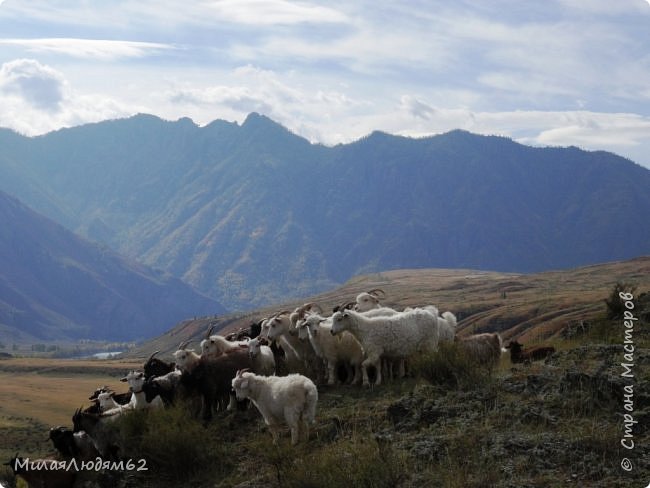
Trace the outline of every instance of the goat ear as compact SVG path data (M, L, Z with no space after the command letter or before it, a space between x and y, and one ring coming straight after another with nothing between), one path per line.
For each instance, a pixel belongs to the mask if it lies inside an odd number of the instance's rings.
M128 381L126 377L124 377L119 380L119 381L123 382L127 382Z

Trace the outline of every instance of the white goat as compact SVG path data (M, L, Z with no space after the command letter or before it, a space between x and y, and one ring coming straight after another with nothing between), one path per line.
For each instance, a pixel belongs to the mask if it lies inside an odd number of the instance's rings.
M326 360L328 372L328 384L333 385L338 381L337 366L340 362L346 369L348 382L356 384L361 383L361 364L363 360L363 351L360 344L354 336L348 332L344 332L335 338L331 332L332 326L332 317L324 318L317 314L310 314L297 325L302 338L306 330L316 355Z
M202 355L195 353L193 349L186 349L187 342L185 342L180 344L178 350L173 353L174 360L176 365L176 368L183 372L189 372L193 370L199 363Z
M102 413L115 408L119 408L122 406L114 400L113 395L116 393L112 391L107 391L98 394L97 399L99 403L99 409L100 413Z
M367 292L363 292L357 295L354 305L354 310L361 312L368 317L394 315L399 312L392 308L382 306L380 302L378 294L380 293L385 297L385 293L380 289L374 289ZM381 362L382 371L384 375L391 379L393 378L393 370L396 365L400 379L405 376L405 359L401 358L394 358L383 356Z
M201 341L200 345L201 349L201 357L215 357L241 347L248 347L248 340L242 341L228 341L225 337L218 335L213 335Z
M280 426L285 423L290 427L292 445L297 444L301 439L308 440L309 436L309 426L314 422L318 396L317 388L309 378L298 374L291 374L283 377L273 376L259 376L249 372L238 371L231 384L239 401L247 397L260 411L273 436L273 442L277 444Z
M273 352L269 346L267 340L263 338L255 337L248 342L249 354L253 363L253 368L258 374L270 376L275 374L276 366Z
M395 366L397 369L397 375L400 379L404 377L406 368L404 358L395 358L386 355L382 357L381 363L382 369L382 374L393 380ZM388 316L398 314L399 312L392 308L380 306L378 303L377 307L366 310L358 310L368 317L373 317Z
M139 409L160 408L164 406L163 402L160 396L156 396L151 402L146 402L145 394L143 390L143 386L145 382L145 377L143 372L130 371L125 377L120 379L120 381L128 383L129 389L132 393L130 405L132 409L139 410ZM110 412L106 412L107 415Z
M453 342L455 338L457 322L456 316L450 311L447 311L442 314L443 315L438 317L438 322L440 325L440 341Z
M299 351L304 350L304 346L297 335L297 331L295 331L291 325L290 316L289 312L282 312L269 319L265 325L267 332L266 337L271 341L278 342L284 351L289 364L293 362L302 362L303 359Z
M381 293L385 297L385 293L380 289L374 289L367 292L363 292L357 295L356 302L353 309L360 312L364 312L373 309L382 307L379 298L378 293Z
M317 313L322 314L323 312L322 308L319 305L312 302L303 304L302 306L296 308L289 316L289 318L292 329L296 329L298 323L302 321L308 314Z
M364 352L364 359L362 363L363 383L365 387L369 385L367 370L368 366L373 366L376 371L376 385L381 384L381 359L383 355L393 358L406 358L418 351L436 351L439 338L437 316L421 308L388 316L368 317L361 313L351 310L335 313L332 317L333 324L331 330L332 334L338 334L346 330L353 334L360 343Z
M439 340L442 342L454 342L456 332L457 318L451 311L447 311L440 315L438 308L432 305L422 307L422 308L429 311L437 316L440 332ZM414 310L408 307L404 310Z

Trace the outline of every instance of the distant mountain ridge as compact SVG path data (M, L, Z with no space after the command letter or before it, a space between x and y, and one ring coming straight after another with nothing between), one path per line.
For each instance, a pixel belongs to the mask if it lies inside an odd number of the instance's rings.
M0 191L0 333L0 338L4 343L40 340L62 340L91 339L123 341L147 338L163 332L180 320L200 315L222 313L226 310L214 300L200 294L178 279L126 260L104 246L89 243L52 221L34 212L12 197Z
M631 258L650 253L650 170L607 152L588 152L573 148L532 148L501 137L480 136L460 131L415 140L376 132L354 143L329 147L312 144L264 116L252 113L242 125L219 120L200 128L187 118L172 123L147 115L65 129L32 139L1 131L0 188L86 237L105 243L124 254L182 278L233 309L247 309L329 289L358 274L401 268L446 267L522 272L542 271Z

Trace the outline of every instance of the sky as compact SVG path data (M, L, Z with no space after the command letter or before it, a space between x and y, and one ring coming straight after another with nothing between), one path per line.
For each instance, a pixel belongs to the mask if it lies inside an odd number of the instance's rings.
M74 1L42 0L0 0L0 125L30 136L86 123L147 113L172 121L187 116L200 126L217 119L242 122L251 111L264 114L311 141L330 145L354 141L376 130L416 137L442 133L458 128L481 134L505 135L530 146L577 146L585 149L612 151L650 168L650 0L331 0L326 2L277 0L96 0Z

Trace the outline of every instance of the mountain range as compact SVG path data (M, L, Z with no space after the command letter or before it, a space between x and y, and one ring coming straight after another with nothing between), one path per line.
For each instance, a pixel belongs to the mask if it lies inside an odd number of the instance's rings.
M514 272L535 272L631 258L650 253L650 170L608 152L589 152L574 148L544 148L524 146L504 137L481 136L458 130L437 136L415 139L375 132L356 142L329 147L311 143L264 116L253 113L241 124L218 120L201 128L187 118L172 122L146 115L70 128L31 138L6 130L0 131L0 189L84 237L105 245L134 260L181 278L232 310L245 310L312 294L339 285L354 275L401 268L461 268Z
M224 308L214 300L199 293L179 279L123 258L103 245L89 243L53 221L31 210L14 198L0 191L0 340L5 343L94 339L116 341L125 341L147 338L165 331L179 321L193 316L224 313Z

